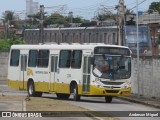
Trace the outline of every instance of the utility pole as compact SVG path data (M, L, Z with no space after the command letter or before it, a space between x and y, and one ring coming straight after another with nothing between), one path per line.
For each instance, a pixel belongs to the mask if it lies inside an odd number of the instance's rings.
M68 15L69 19L69 23L73 23L73 12L71 10Z
M5 30L5 39L8 39L8 21L6 21L4 22Z
M44 42L43 35L44 37L44 24L43 26L44 20L44 5L40 5L40 41L37 42L42 43Z
M124 32L123 34L125 22L126 6L124 4L124 0L119 0L119 3L117 9L118 7L118 12L119 20L118 18L119 22L118 20L119 26L119 38L118 45L123 45L124 43L123 44L124 40L123 42L124 36Z
M8 16L7 11L5 11L5 17L4 21L5 33L5 39L8 39L8 33L9 21L7 16L7 14Z
M139 34L138 36L139 31L138 26L139 28L138 21L139 23L138 16L138 0L136 0L136 19L137 33L137 88L138 98L140 95L140 87L139 83L140 75L140 69L139 56Z

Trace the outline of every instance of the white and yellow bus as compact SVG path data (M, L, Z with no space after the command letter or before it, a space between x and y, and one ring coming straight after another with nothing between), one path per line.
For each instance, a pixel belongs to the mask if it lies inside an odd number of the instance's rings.
M8 86L21 90L27 90L29 96L40 97L42 96L42 93L55 93L59 99L68 99L71 94L73 95L73 99L76 101L80 100L80 96L100 96L105 97L106 102L111 102L113 96L130 96L131 90L131 52L128 47L112 45L100 44L59 44L45 44L41 45L15 45L11 46L8 65Z

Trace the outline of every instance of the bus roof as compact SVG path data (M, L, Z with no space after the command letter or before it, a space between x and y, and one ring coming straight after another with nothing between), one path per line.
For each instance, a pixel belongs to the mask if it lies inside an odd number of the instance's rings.
M89 43L91 44L47 44L33 45L27 44L29 45L13 45L12 44L11 49L60 49L58 50L63 49L82 49L86 50L93 49L95 47L101 46L106 47L114 47L125 48L129 48L125 46L114 45L102 44L93 44Z
M74 30L77 29L75 30L79 29L77 30L91 29L113 29L111 28L115 29L116 28L117 30L117 26L106 26L104 27L76 27L62 28L44 28L44 30ZM25 31L33 31L34 30L35 31L39 31L39 29L25 29Z

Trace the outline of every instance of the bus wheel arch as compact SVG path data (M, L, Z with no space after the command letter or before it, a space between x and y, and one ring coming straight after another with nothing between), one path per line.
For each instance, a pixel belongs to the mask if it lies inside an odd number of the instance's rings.
M42 92L37 92L35 91L35 87L34 80L33 79L29 79L27 83L27 87L28 95L34 97L41 97L42 96Z
M78 87L77 82L73 80L70 84L70 93L74 95L73 96L74 101L79 101L80 99L80 95L78 95Z

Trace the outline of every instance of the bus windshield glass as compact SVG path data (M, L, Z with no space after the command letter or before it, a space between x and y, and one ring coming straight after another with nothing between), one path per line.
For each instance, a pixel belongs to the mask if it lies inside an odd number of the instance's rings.
M131 74L131 61L130 57L120 56L104 55L96 55L94 56L95 58L93 72L93 74L97 77L103 78L106 79L126 79L130 78Z
M114 80L119 79L117 80L122 79L126 79L130 78L131 74L131 57L129 56L126 55L128 54L122 55L108 54L104 54L104 53L102 54L95 54L94 57L94 63L93 74L97 77L103 78L106 79L112 79ZM124 49L127 50L129 49ZM117 49L119 49L118 47Z

